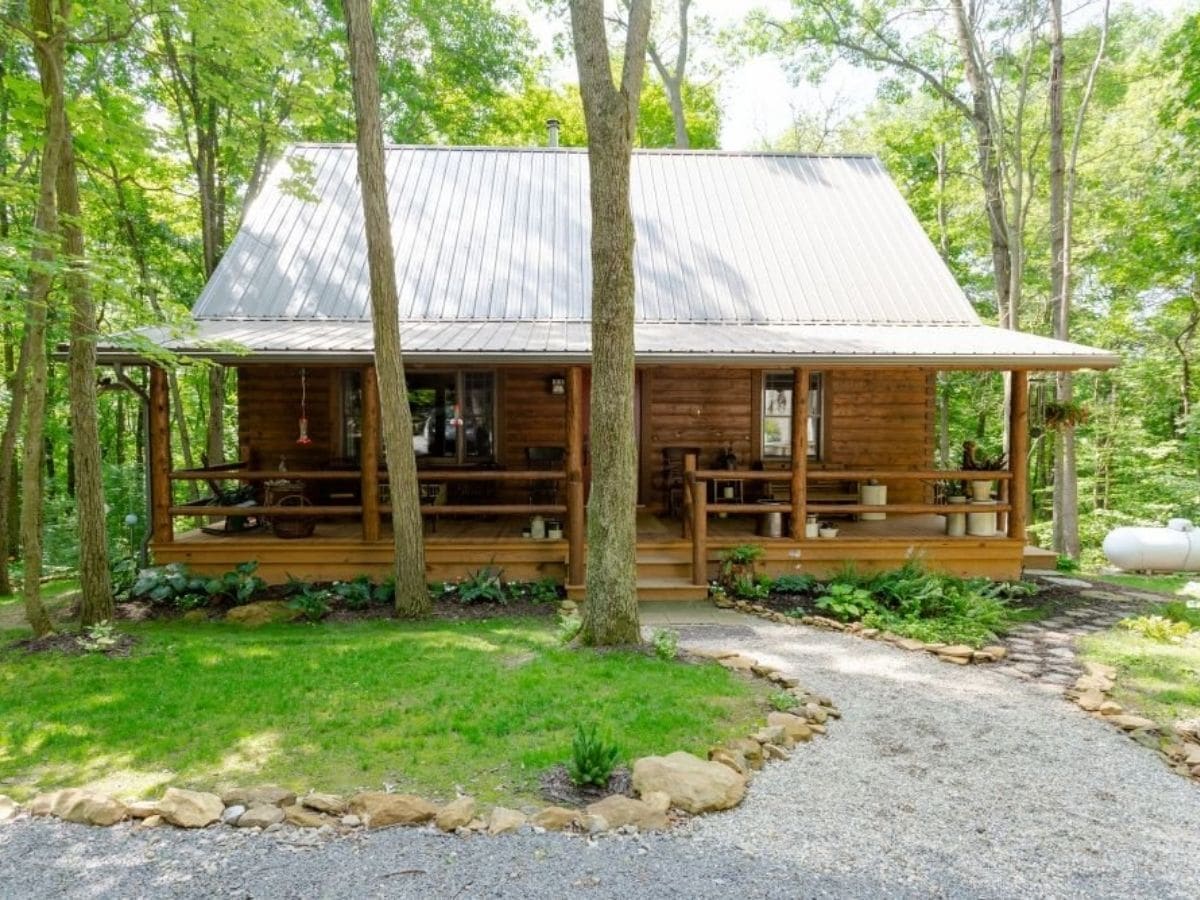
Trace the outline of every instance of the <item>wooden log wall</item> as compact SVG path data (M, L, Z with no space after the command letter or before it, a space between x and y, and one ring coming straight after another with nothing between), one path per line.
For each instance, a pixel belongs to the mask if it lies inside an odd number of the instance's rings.
M327 367L307 367L307 401L308 433L313 443L305 448L297 444L301 394L301 367L252 365L237 367L238 431L239 447L249 447L254 454L254 468L275 469L285 456L288 469L325 468L335 454L333 428L340 431L341 425L333 422L333 405L336 398L331 393L331 385L340 383L340 370Z

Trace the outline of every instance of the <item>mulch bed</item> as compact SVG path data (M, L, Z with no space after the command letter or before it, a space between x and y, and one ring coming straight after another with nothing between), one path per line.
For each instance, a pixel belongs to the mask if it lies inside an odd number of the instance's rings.
M464 605L451 599L435 600L429 618L438 620L467 621L504 617L552 618L557 612L557 604L516 601L507 604L483 603ZM151 606L138 600L116 605L115 619L136 622L149 619L166 620L179 620L185 613L173 607ZM345 623L395 618L394 607L389 604L374 604L364 609L356 610L336 608L321 621ZM210 619L220 619L232 606L202 607ZM281 593L265 592L255 597L255 601L285 599Z
M29 638L16 641L9 645L9 649L18 650L28 654L43 653L54 653L73 656L89 653L80 643L81 633L68 631L55 633L39 638ZM134 635L120 633L115 635L115 644L103 651L95 651L100 655L111 657L128 657L138 640Z
M558 764L542 774L540 778L540 788L542 797L548 801L560 805L571 807L582 807L614 794L635 797L630 769L623 767L615 768L605 788L599 788L591 785L579 786L572 781L565 764Z

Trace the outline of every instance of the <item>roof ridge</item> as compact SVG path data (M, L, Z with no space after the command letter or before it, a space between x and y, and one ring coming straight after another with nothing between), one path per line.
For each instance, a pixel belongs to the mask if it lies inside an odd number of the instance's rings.
M633 155L695 156L726 157L771 157L817 159L878 159L878 155L870 152L816 152L761 150L745 150L714 148L634 148ZM531 145L461 145L384 143L384 150L416 150L438 152L564 153L578 155L587 153L587 147L554 147ZM287 145L287 150L298 148L335 149L354 150L357 144L351 142L297 141Z

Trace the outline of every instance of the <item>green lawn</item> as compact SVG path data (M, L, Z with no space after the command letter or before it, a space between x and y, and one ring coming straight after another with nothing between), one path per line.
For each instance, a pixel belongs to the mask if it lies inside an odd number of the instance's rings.
M686 665L628 652L594 653L563 648L546 621L497 619L480 622L403 623L383 621L313 626L295 624L248 630L225 624L148 624L129 628L141 640L129 658L27 654L8 648L17 633L4 634L0 658L0 778L11 779L4 789L19 798L52 786L94 785L126 797L153 795L166 783L198 787L264 783L341 792L392 784L432 796L452 797L457 786L485 801L516 801L534 794L539 772L566 758L577 722L595 723L619 745L624 759L682 749L703 753L711 743L755 728L764 714L763 691L714 664Z
M1111 574L1081 575L1086 579L1099 581L1135 589L1172 595L1176 593L1190 581L1200 581L1200 573L1189 573L1154 575L1121 574Z

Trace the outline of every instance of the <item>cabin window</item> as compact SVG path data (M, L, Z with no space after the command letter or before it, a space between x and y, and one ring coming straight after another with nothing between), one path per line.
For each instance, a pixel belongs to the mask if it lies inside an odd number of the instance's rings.
M495 381L493 372L463 371L407 372L407 383L413 426L413 449L418 460L448 464L463 464L493 460L495 451ZM361 438L361 374L357 371L343 372L341 453L346 459L357 462L360 456Z
M762 455L765 462L790 460L792 455L792 433L793 373L766 373L763 378ZM820 373L811 373L810 377L808 411L808 457L815 460L820 458L822 431L822 379Z

